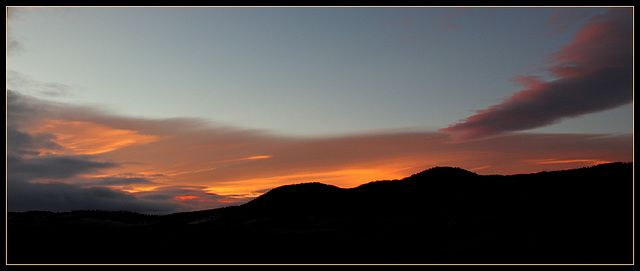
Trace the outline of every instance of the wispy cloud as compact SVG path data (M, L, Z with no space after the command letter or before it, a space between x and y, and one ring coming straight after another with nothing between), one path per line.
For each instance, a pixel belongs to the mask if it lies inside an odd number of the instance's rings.
M11 70L7 70L6 75L6 80L7 88L12 89L20 89L21 91L25 91L50 97L65 96L70 95L71 91L74 88L68 85L56 82L43 82L35 79L23 73Z
M94 172L100 169L108 168L117 166L117 164L106 162L93 161L85 157L67 156L54 156L36 157L24 159L13 155L7 155L7 167L11 169L7 176L15 177L27 180L42 179L64 179L72 177L82 173L87 173Z
M432 28L446 30L452 30L458 28L460 24L455 23L456 19L465 15L469 15L467 14L474 9L470 8L454 8L452 9L445 9L434 17L435 21L431 25Z
M439 131L451 135L458 140L477 139L509 132L527 130L553 124L565 118L606 110L627 104L633 99L633 10L629 8L614 8L605 14L594 17L585 27L578 31L572 42L553 55L552 64L547 70L557 79L550 81L543 81L531 76L518 76L513 79L521 83L526 89L516 93L502 103L483 110L479 110L476 114Z
M28 39L14 34L16 28L25 25L43 23L43 19L49 16L51 11L58 18L62 18L69 21L77 23L76 16L77 9L64 7L58 7L51 9L47 9L39 7L31 7L28 6L24 7L6 7L6 49L7 57L11 57L29 52ZM35 17L40 20L31 21L22 15L33 11L37 11L39 15Z
M121 185L142 184L150 184L154 183L150 180L146 178L134 177L102 177L104 178L100 178L96 181L92 182L92 184L97 185L104 185L108 186Z
M551 159L537 159L527 161L529 162L537 164L563 164L584 163L590 163L591 165L595 165L603 163L614 162L616 161L607 161L591 159L579 159L565 160L561 160L553 158L549 158Z
M22 8L14 8L6 7L6 49L7 57L15 56L22 53L26 51L25 47L22 42L17 39L13 33L13 29L15 25L23 23L17 18Z
M33 131L40 134L45 134L54 135L53 140L55 140L56 144L63 147L58 154L73 154L77 155L90 154L97 154L111 151L134 144L144 144L158 140L157 136L149 135L142 135L135 131L123 129L116 129L103 125L82 121L69 121L53 119L46 122L43 126L39 127Z
M7 34L7 39L6 48L7 56L14 56L22 53L26 51L23 44L19 41L15 39L12 35Z
M544 36L548 37L563 33L567 31L574 26L579 22L593 15L593 9L583 8L577 8L568 7L564 8L556 8L552 10L550 16L544 24L549 30Z

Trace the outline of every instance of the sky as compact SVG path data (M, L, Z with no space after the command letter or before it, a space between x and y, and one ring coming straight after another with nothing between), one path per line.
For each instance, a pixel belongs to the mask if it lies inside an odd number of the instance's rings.
M582 167L606 162L633 161L633 8L529 7L50 7L8 7L7 12L6 58L7 110L7 207L9 211L99 209L160 213L197 210L242 204L279 185L307 182L321 182L346 188L377 180L399 179L435 166L456 166L481 174L514 174Z

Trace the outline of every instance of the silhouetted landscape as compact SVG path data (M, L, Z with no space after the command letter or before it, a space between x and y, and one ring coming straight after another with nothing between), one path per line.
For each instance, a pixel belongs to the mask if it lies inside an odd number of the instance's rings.
M633 163L611 163L586 168L505 176L499 175L479 175L460 168L436 167L400 180L377 181L346 189L320 183L303 183L278 187L243 205L216 209L158 216L122 211L88 210L56 213L43 211L8 212L8 263L68 263L72 264L95 263L187 264L192 263L230 264L269 263L399 264L403 263L446 264L478 263L499 264L519 263L528 264L627 264L633 261Z

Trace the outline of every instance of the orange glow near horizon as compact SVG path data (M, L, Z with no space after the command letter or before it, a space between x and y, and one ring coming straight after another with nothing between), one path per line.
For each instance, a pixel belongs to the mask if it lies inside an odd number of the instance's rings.
M200 173L204 172L211 171L218 169L219 167L211 165L230 163L231 162L237 162L249 160L257 160L271 158L271 155L261 155L259 156L255 156L243 158L225 160L217 161L210 161L205 164L204 167L194 169L184 170L172 170L164 173L165 175L170 176L174 176L192 174Z
M48 154L79 155L90 155L108 152L135 144L143 144L156 141L159 137L152 135L144 135L132 130L116 129L103 125L82 121L49 120L45 125L33 131L39 133L50 133L57 137L52 141L62 146L66 149L58 151L50 151Z
M122 186L114 186L110 187L113 188L122 187L118 189L120 190L129 193L135 194L136 193L142 192L153 191L159 188L163 187L163 185L148 185L146 186L137 186L125 188Z
M531 160L527 160L530 162L536 164L559 164L580 163L586 163L592 165L596 165L604 163L610 163L611 161L600 160L590 159L580 159L560 160L556 159L558 158L555 158L551 159L547 159Z
M247 197L256 197L261 195L265 192L255 192L262 190L262 191L278 187L279 186L291 184L313 182L318 182L326 184L333 185L343 188L350 188L373 181L380 180L390 180L403 178L408 176L397 169L379 168L355 168L353 169L345 169L329 171L313 172L302 172L285 175L251 179L242 180L227 184L221 183L214 187L207 188L204 190L220 195Z
M178 200L187 200L199 198L200 197L190 195L187 195L183 196L176 196L175 199Z
M257 155L259 156L254 156L246 158L243 159L245 160L250 160L265 159L273 157L270 155Z

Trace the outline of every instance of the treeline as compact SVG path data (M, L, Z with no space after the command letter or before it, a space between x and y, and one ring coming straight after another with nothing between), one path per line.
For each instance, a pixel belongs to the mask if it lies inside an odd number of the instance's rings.
M159 215L144 214L126 210L107 210L91 209L89 210L74 210L67 212L36 211L18 212L9 212L8 217L12 223L22 224L35 223L54 223L62 221L72 221L80 219L91 219L101 221L111 221L129 224L151 223L156 222L160 219Z

